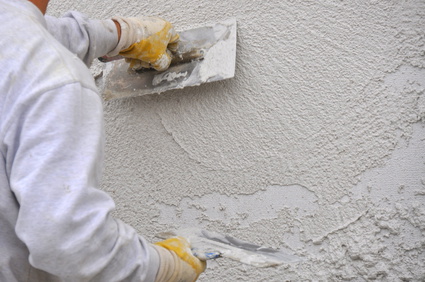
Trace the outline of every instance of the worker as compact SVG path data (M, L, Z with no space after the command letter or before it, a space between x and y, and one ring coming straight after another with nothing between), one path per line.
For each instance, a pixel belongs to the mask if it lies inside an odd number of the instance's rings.
M104 55L112 56L120 54L128 58L133 68L148 65L158 70L165 70L170 64L170 48L174 48L178 42L178 35L170 23L158 18L130 18L116 17L110 20L92 20L77 12L71 12L58 19L44 15L49 0L0 0L0 153L0 281L11 282L18 281L43 282L58 281L195 281L205 268L205 263L192 255L188 241L180 237L173 238L154 244L149 243L130 226L111 216L115 202L104 192L99 190L103 157L104 137L102 104L88 67L94 58Z

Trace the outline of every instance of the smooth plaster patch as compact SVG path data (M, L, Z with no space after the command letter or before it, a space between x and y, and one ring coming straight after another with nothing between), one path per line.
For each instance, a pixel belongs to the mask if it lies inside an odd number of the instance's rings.
M297 216L302 217L313 212L318 209L317 200L316 196L305 188L299 185L281 186L275 185L250 195L233 195L229 196L216 193L211 194L207 194L201 197L183 198L177 207L166 205L162 205L158 208L161 212L159 222L165 223L171 221L178 227L193 227L194 219L198 219L197 224L203 225L202 217L209 221L221 221L225 224L236 224L240 227L244 228L248 227L253 223L265 219L278 218L280 209L292 209L296 211Z

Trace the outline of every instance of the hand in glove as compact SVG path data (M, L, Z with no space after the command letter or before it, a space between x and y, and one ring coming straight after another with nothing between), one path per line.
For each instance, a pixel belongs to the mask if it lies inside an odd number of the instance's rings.
M116 17L111 18L120 24L121 30L121 36L116 48L107 55L112 57L119 54L126 58L130 63L130 67L136 70L145 67L152 67L159 71L166 70L169 66L171 62L171 51L175 51L177 47L179 36L175 31L171 23L156 17L128 18Z
M155 282L195 282L198 277L206 268L206 262L200 260L194 256L191 251L189 242L184 237L174 237L164 241L158 242L154 246L158 253L160 258L160 265Z

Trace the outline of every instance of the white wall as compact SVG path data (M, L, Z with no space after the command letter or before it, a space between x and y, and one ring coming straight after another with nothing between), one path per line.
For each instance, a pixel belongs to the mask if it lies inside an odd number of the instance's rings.
M256 269L224 259L212 262L200 281L367 281L419 281L425 279L425 4L423 0L362 1L213 1L209 0L169 1L65 1L53 0L48 13L58 15L70 9L76 9L96 18L107 18L117 14L125 16L158 15L172 22L181 30L233 17L238 20L237 70L235 79L155 95L105 102L107 144L104 188L117 202L117 216L134 227L151 241L157 232L181 227L196 226L227 233L261 244L284 248L307 259L302 263L269 269ZM94 72L99 75L100 67L95 65Z

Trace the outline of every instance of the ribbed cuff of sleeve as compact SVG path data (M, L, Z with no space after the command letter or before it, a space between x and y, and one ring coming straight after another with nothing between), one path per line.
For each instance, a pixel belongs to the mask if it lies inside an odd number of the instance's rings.
M121 37L119 41L115 46L113 49L111 49L107 55L111 57L118 55L120 51L129 47L132 43L131 39L132 37L133 30L128 22L130 19L123 18L123 17L116 16L112 18L112 19L120 24L121 30Z

